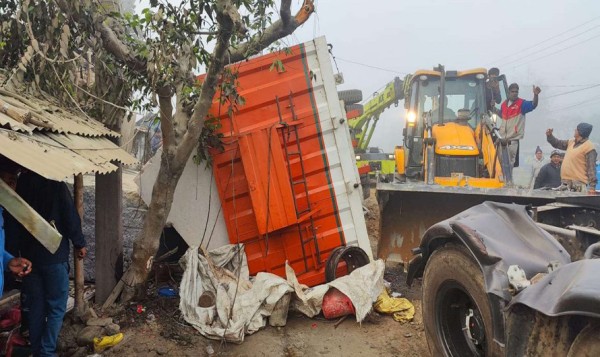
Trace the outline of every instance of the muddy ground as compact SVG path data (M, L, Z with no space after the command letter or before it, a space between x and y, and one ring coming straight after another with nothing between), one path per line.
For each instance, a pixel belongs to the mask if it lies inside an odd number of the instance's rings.
M178 299L159 297L150 282L148 299L115 309L106 314L111 316L120 325L125 338L121 344L103 353L104 356L284 356L316 356L321 355L344 356L425 356L429 355L424 335L421 315L420 284L410 289L405 285L403 268L399 266L386 266L385 279L391 283L392 291L398 292L412 301L416 308L416 315L413 322L402 324L394 321L391 316L381 315L374 313L359 325L351 315L336 327L337 320L326 320L322 316L310 319L290 311L286 327L280 328L267 327L252 335L246 336L244 343L237 345L206 339L182 319L178 309ZM379 234L379 216L374 191L366 204L369 211L366 217L367 225L374 253ZM74 353L76 347L68 339L78 327L68 320L65 328L63 344L65 355ZM137 310L139 304L145 308L140 314ZM85 355L80 348L78 355Z

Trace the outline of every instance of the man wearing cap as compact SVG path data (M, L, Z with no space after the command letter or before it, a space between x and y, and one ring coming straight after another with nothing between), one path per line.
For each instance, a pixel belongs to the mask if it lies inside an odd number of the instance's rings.
M561 153L557 150L553 150L550 157L551 161L542 167L539 172L535 180L534 189L545 188L555 188L561 186L561 162L562 158Z
M4 219L3 214L4 209L0 204L0 295L2 295L4 284L4 271L8 270L19 277L24 277L30 273L32 265L30 261L24 258L15 258L5 250L5 242ZM17 180L19 175L20 167L12 162L7 162L3 157L0 161L0 179L4 181L12 190L16 189Z
M502 119L500 123L499 132L503 140L507 142L508 146L510 161L511 166L515 164L519 142L524 136L525 124L525 114L534 110L538 104L538 98L541 91L540 87L533 85L533 101L528 101L518 97L519 91L519 85L513 82L509 87L509 91L508 98L501 105L500 115Z
M589 139L593 126L587 123L580 123L575 130L573 139L561 140L554 137L552 128L546 129L547 140L553 147L562 150L566 150L561 169L561 181L568 186L570 190L595 192L595 188L597 183L596 166L597 153L594 145Z
M539 146L537 146L535 151L534 158L532 165L532 177L531 182L534 183L539 173L541 168L546 164L546 160L543 156L543 152Z
M489 69L488 74L488 80L486 83L486 103L488 106L488 110L492 110L496 105L501 103L501 97L499 85L497 78L500 74L499 68L494 67Z

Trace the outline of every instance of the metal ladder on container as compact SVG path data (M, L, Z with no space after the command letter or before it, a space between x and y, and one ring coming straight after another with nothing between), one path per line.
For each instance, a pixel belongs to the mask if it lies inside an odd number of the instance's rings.
M301 247L304 260L305 271L308 271L306 248L309 250L317 269L322 263L321 256L317 238L312 209L309 196L307 181L300 142L298 134L298 126L300 123L295 113L294 108L292 93L290 92L288 99L292 117L292 123L287 123L283 121L280 104L279 97L276 95L276 102L279 119L280 128L282 132L283 142L289 179L294 199L294 204L297 220L297 224ZM298 158L301 170L301 178L298 180L294 180L291 170L291 158ZM296 195L296 187L301 187L306 199L306 207L300 208L299 201ZM288 144L292 141L296 141L295 150L291 152ZM305 227L308 232L303 232L303 224L306 220L308 223ZM312 242L314 248L314 252L306 245Z

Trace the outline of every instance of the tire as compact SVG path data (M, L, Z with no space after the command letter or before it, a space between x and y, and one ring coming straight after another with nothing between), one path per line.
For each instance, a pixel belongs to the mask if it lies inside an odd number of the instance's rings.
M462 246L449 245L436 250L429 259L426 266L423 281L423 318L428 345L432 356L450 356L454 357L485 356L491 357L502 356L503 352L493 340L492 314L484 286L483 274L479 266L469 252Z
M357 117L362 115L364 113L364 109L362 104L348 104L350 105L345 105L345 109L346 113L348 113L354 110L357 110L358 112L358 113Z
M582 330L577 336L574 341L568 353L567 357L598 356L600 355L600 324L597 320L596 323L589 325Z
M339 263L343 260L346 264L348 274L358 268L368 264L369 262L369 258L364 250L356 246L341 246L334 249L326 261L325 273L327 282L334 281L337 277L337 270Z
M344 101L344 104L347 105L354 104L359 102L363 100L362 92L361 90L353 89L352 90L348 90L338 91L338 96L340 100Z

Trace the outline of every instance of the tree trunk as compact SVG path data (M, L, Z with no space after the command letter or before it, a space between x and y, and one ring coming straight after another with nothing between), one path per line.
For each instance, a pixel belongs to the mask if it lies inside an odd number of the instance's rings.
M161 160L161 164L157 178L153 188L151 201L144 221L144 225L142 231L136 240L133 245L132 261L130 266L123 278L124 282L124 288L122 298L123 301L127 301L136 296L141 296L144 292L143 290L144 284L152 266L154 256L158 250L161 235L170 211L172 205L175 189L185 167L186 162L174 162L174 156L165 150L162 154Z

